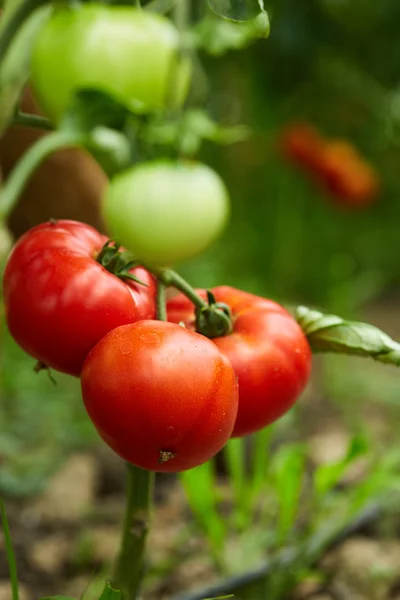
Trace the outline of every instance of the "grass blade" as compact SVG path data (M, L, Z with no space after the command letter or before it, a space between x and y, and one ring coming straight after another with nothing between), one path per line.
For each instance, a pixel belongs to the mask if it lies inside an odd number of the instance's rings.
M19 600L18 582L17 571L15 556L13 549L9 527L4 504L4 500L0 499L0 510L1 514L2 526L3 531L5 540L5 546L10 577L11 586L12 590L12 600Z
M189 504L199 525L205 532L213 552L214 559L220 562L225 539L226 527L223 519L217 509L218 500L216 475L213 461L209 461L197 467L180 473L180 478L185 490Z

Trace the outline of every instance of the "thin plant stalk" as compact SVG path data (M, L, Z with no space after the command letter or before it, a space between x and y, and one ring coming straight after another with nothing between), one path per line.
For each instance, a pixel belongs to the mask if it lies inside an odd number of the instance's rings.
M135 600L138 595L144 571L145 546L150 524L155 475L153 472L142 469L131 464L127 463L127 485L125 518L124 516L120 549L115 566L113 581L113 585L122 592L122 600Z

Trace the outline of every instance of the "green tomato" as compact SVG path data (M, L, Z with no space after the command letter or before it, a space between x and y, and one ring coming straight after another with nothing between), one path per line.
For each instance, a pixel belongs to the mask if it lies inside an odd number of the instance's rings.
M219 236L227 222L230 210L230 204L227 190L220 176L209 167L200 163L159 160L141 164L116 176L111 182L102 202L103 216L111 236L139 258L157 265L168 265L176 261L188 258L199 253L205 249Z
M76 90L84 88L93 88L110 94L130 109L137 112L147 112L164 108L169 105L176 106L182 104L186 97L190 81L191 61L179 54L180 36L173 23L164 16L127 6L109 6L98 4L83 4L78 6L58 8L41 31L33 50L31 69L32 84L40 104L49 117L56 121L60 121Z

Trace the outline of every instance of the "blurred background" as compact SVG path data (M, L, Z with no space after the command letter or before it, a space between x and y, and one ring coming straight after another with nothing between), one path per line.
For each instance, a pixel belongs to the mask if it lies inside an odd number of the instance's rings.
M252 127L252 135L245 141L227 147L204 145L200 157L222 174L232 197L232 220L223 237L203 255L176 267L196 288L227 284L278 300L289 308L302 303L348 318L372 322L396 339L400 338L399 299L400 259L400 45L398 41L400 3L396 0L274 0L266 3L271 19L271 36L244 50L220 56L200 56L208 79L207 109L216 120L229 124L240 122ZM17 348L1 321L0 494L10 499L9 510L27 599L40 593L81 593L92 571L104 572L118 538L116 527L122 504L123 468L101 445L80 403L79 381L57 374L55 388L44 372L35 374L33 361ZM305 443L307 460L316 466L343 459L356 435L366 440L362 482L369 479L365 461L375 469L390 448L393 453L391 481L395 478L400 449L397 431L400 413L400 378L395 369L359 359L340 357L316 357L312 382L298 405L271 433L273 449L285 443ZM222 565L210 558L203 526L191 531L192 515L172 480L168 478L160 486L160 530L169 542L152 541L155 554L152 598L160 600L208 579L237 570L239 551ZM15 234L51 217L70 217L100 225L96 201L104 177L86 158L67 151L50 159L33 179L9 224ZM388 560L387 539L377 527L345 554L365 557L348 576L344 571L342 554L321 571L325 596L317 596L322 582L292 598L394 600L399 586L398 569ZM300 157L296 144L306 144L297 126L310 127L324 142L324 149L339 145L339 160L333 161L336 178L325 178ZM4 176L33 135L21 129L8 130L0 148ZM384 574L376 591L367 577L382 554ZM189 568L171 544L184 543L191 530ZM254 565L266 555L267 542L261 539L250 554ZM365 192L357 192L366 169L372 182ZM85 535L75 533L92 503ZM327 572L342 584L334 596ZM233 503L239 500L229 489L229 479L223 490ZM0 589L7 576L6 565L0 564ZM230 474L222 457L218 469L222 475ZM400 557L400 544L392 534L391 543ZM58 504L60 515L48 508Z

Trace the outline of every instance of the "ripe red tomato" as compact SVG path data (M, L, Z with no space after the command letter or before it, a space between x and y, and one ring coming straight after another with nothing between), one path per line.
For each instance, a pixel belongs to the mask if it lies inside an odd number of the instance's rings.
M226 286L220 286L211 290L218 302L224 302L230 306L234 325L232 333L212 340L230 360L238 378L239 384L239 409L232 437L241 436L252 433L275 421L291 408L308 381L311 365L311 351L307 340L299 325L282 306L272 301ZM177 323L182 321L190 328L195 328L194 312L192 303L180 293L168 301L168 320ZM206 299L206 291L197 290L202 297Z
M237 414L238 398L237 380L230 362L209 339L172 323L150 320L122 326L108 333L91 351L83 366L81 380L83 400L90 417L104 441L121 457L131 463L148 470L171 472L186 470L207 461L221 449L231 435Z
M308 123L299 123L291 123L283 132L280 141L282 151L285 157L289 160L312 173L319 167L321 153L324 147L324 140L316 128Z
M337 199L348 206L364 206L375 200L379 192L380 184L378 175L373 166L368 163L365 159L361 157L354 146L345 140L335 140L327 143L321 155L319 170L322 185Z
M74 221L62 220L39 225L22 236L13 249L6 266L3 283L3 290L7 325L13 337L24 350L47 366L69 374L79 376L85 358L94 345L109 331L120 325L155 316L155 279L141 267L131 270L146 286L128 280L124 281L108 271L95 259L107 239L90 226Z

